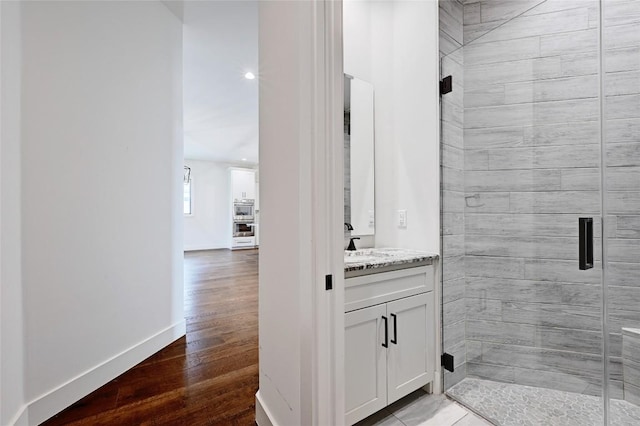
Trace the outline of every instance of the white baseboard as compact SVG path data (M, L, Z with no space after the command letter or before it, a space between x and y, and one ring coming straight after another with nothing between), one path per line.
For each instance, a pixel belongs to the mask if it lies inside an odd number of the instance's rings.
M255 421L258 426L277 426L272 420L273 416L270 413L268 409L264 404L261 397L260 390L256 394L256 408Z
M229 245L220 246L204 245L191 245L193 246L184 247L183 251L187 252L188 251L197 251L208 250L229 249Z
M27 417L30 424L40 424L82 398L115 378L174 341L186 334L186 321L182 320L102 363L72 379L55 389L37 398L28 404Z
M20 411L16 413L16 414L12 420L10 420L9 425L16 426L29 426L28 410L28 406L27 405L23 405L20 410Z

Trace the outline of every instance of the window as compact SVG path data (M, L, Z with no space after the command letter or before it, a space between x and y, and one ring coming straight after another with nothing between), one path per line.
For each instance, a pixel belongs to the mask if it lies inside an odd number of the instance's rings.
M184 215L189 216L193 214L192 187L192 182L191 178L188 182L184 182L183 201L183 205Z

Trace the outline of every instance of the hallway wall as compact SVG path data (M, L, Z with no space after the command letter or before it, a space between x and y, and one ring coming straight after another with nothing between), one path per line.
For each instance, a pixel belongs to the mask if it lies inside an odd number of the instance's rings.
M181 23L161 2L43 2L22 2L22 260L25 325L26 387L30 423L39 423L184 334L182 274L182 166Z
M28 420L25 410L24 359L24 335L21 253L20 135L20 7L17 2L0 2L0 125L0 294L0 424L5 425L18 421L20 425L27 424Z

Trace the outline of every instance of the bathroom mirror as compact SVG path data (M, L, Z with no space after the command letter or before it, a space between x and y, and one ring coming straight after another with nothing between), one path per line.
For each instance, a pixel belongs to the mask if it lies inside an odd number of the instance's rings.
M375 207L374 196L375 192L374 153L374 89L372 84L357 78L345 74L344 89L344 142L345 154L344 158L345 180L344 200L345 208L345 222L351 224L354 228L351 234L355 236L374 235L375 231Z

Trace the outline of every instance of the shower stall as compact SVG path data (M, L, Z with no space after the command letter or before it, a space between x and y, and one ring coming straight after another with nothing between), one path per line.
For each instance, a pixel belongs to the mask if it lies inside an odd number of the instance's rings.
M440 60L442 84L441 108L442 302L444 352L453 356L453 369L443 374L447 394L496 424L567 425L640 425L640 0L440 0Z

